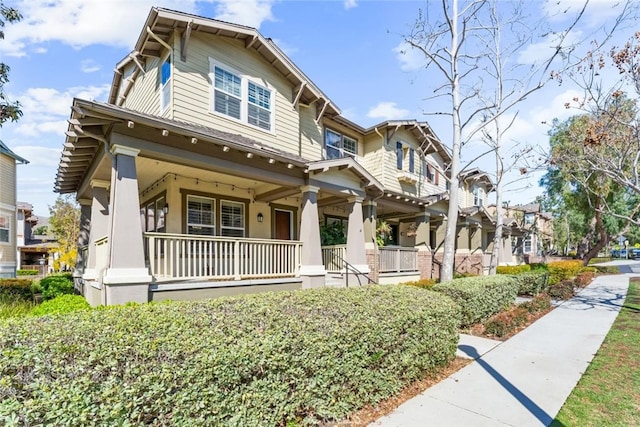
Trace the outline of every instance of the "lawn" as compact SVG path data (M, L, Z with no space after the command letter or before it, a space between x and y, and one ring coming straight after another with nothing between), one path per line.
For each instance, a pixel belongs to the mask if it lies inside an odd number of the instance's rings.
M636 426L640 425L640 350L640 282L640 278L632 278L625 303L600 349L587 370L553 422L552 426Z

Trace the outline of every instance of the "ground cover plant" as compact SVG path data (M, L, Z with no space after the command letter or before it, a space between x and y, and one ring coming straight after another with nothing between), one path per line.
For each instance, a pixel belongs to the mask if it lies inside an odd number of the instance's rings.
M483 334L493 337L500 338L505 338L520 330L524 326L529 324L548 312L551 308L551 300L549 295L545 294L540 294L530 300L516 305L489 318L483 325Z
M437 293L408 286L369 286L345 289L325 288L313 290L257 294L203 301L136 305L76 312L60 316L29 317L0 323L0 424L121 425L306 425L342 419L359 408L398 393L403 387L453 360L458 340L459 308L450 298Z
M640 282L638 278L632 278L624 305L598 352L575 388L564 404L552 425L559 426L640 426L640 351Z

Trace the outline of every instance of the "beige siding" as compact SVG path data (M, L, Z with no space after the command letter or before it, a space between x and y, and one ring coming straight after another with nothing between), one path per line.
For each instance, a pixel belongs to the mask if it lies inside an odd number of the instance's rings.
M385 155L384 142L384 137L374 133L364 138L363 145L362 157L361 161L366 170L382 183L384 184L384 180L385 172L383 166L384 162L383 160Z
M178 120L194 123L245 136L273 146L290 153L297 154L301 151L299 145L300 138L298 113L292 104L293 86L268 63L250 49L245 49L243 41L196 33L191 35L186 63L180 60L179 40L175 43L173 83L173 117ZM239 73L247 76L274 90L274 109L275 125L273 134L211 112L211 95L210 58L224 66L228 67Z
M145 73L139 73L133 86L123 104L124 107L147 114L156 115L160 115L160 102L158 84L158 67L161 59L150 57L146 59ZM125 78L135 72L136 65L132 63L125 67L124 74ZM124 91L127 84L125 79L121 84L120 91Z
M315 122L316 109L313 105L306 107L300 106L299 109L300 131L300 141L301 151L300 155L305 158L311 160L320 160L324 157L323 150L324 146L323 127Z
M16 161L11 157L0 154L0 204L6 204L12 206L16 206Z

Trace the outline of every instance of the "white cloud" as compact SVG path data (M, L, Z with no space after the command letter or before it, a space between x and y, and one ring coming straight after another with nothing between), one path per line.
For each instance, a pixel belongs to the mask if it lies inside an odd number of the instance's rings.
M350 9L358 6L357 4L357 0L344 0L344 6L345 10L349 10Z
M410 112L409 110L398 108L396 102L381 102L367 112L367 117L372 118L387 120L391 120L407 118Z
M118 0L18 0L12 5L22 12L23 18L20 22L9 24L5 30L5 40L0 45L0 52L10 56L24 56L31 53L41 53L47 49L42 44L56 41L79 49L86 46L97 44L131 48L134 44L145 20L152 6L176 8L175 0L138 0L126 2ZM271 10L274 0L182 0L180 4L180 10L189 13L199 13L197 8L205 3L215 3L215 18L258 28L264 20L274 20Z
M283 52L288 56L292 56L299 51L299 49L291 46L286 42L276 38L275 38L271 40L273 41L273 43Z
M264 21L275 21L271 11L274 0L219 0L216 6L216 14L215 18L221 20L231 22L256 28L259 28Z
M425 67L426 63L425 57L423 53L417 49L410 46L410 45L403 41L393 49L399 62L402 71L414 71Z
M85 59L87 60L82 60L80 63L80 70L85 73L92 73L100 70L101 68L100 64L98 64L95 60L89 59Z
M568 47L582 42L583 33L580 31L572 31L567 34L563 41L561 38L561 34L556 33L550 34L542 41L530 45L526 48L520 51L518 55L518 63L523 64L535 64L549 59L557 47L560 42L563 47Z
M620 13L625 2L618 0L590 0L585 10L585 13L580 22L590 27L601 25L607 19L616 17ZM576 16L584 6L585 0L546 0L542 6L543 13L548 20L556 22L567 21L571 19L575 19Z
M29 161L29 167L41 166L48 167L57 167L60 157L61 150L58 148L54 148L39 146L17 146L14 151L19 155ZM37 183L44 182L49 186L51 186L51 179L45 179L25 176L28 174L20 173L20 175L25 175L22 179L22 181L33 180Z
M52 88L30 88L23 94L17 97L22 106L23 116L18 124L14 129L15 133L22 136L35 137L44 133L63 133L66 128L65 120L69 117L73 97L77 97L89 100L99 100L105 97L109 90L110 86L106 84L101 86L79 87L73 87L62 92Z

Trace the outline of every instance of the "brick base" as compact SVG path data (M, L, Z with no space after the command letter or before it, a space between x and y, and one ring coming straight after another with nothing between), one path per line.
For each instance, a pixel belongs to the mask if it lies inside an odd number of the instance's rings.
M418 270L419 270L421 279L428 279L432 278L434 272L433 269L434 266L431 252L427 251L419 251L417 255Z
M483 258L482 254L456 254L454 258L454 273L481 275L483 274ZM432 278L436 279L440 279L440 268L442 264L443 256L443 252L435 253L433 260L433 274Z
M366 249L366 255L367 265L369 266L370 272L368 275L375 283L378 283L379 275L379 259L378 251L374 249Z

